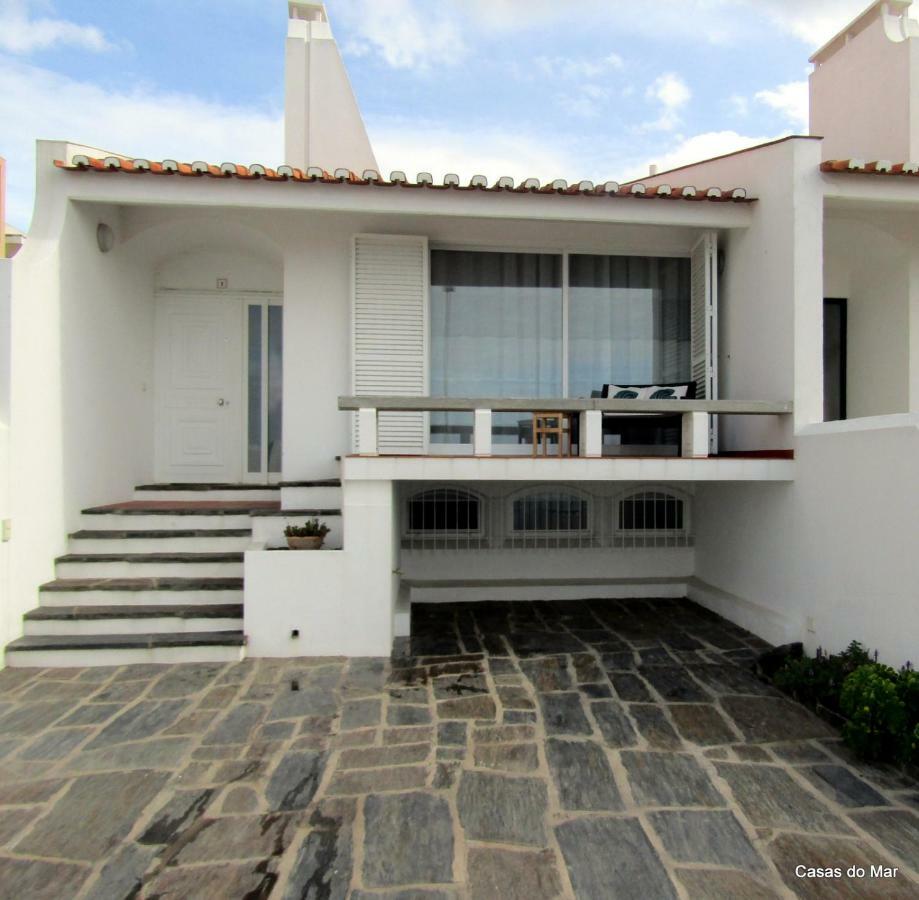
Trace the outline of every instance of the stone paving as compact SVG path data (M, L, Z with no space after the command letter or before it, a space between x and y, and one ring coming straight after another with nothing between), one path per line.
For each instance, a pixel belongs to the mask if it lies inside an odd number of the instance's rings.
M490 603L415 607L412 641L391 659L248 660L243 663L0 671L0 898L32 899L221 898L448 900L455 898L775 898L919 898L919 786L888 770L856 764L827 725L751 676L748 665L764 643L685 600ZM842 869L840 876L814 877L817 869Z

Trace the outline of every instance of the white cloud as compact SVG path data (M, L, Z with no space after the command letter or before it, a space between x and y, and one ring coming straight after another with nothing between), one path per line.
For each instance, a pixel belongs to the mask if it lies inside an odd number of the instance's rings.
M116 152L151 158L203 159L211 162L234 161L246 164L257 161L269 165L279 165L283 156L283 128L281 114L205 101L192 95L159 92L149 87L126 91L112 91L22 63L10 63L5 66L3 88L0 92L0 120L3 124L0 153L8 159L8 221L25 228L31 216L35 137L64 138Z
M587 83L576 87L571 93L562 94L557 97L560 106L570 113L583 118L593 118L599 115L603 105L610 95L609 89L593 83Z
M658 77L646 90L646 98L658 101L661 107L660 116L655 120L644 124L641 130L673 130L680 122L682 108L687 104L693 94L682 78L674 73L665 73Z
M61 19L31 17L27 0L2 0L0 7L0 50L20 55L24 55L59 45L72 46L95 52L102 52L114 47L97 27L80 25Z
M427 69L435 65L454 65L466 56L467 50L459 21L445 10L423 7L412 0L339 0L333 11L353 36L345 44L346 50L355 55L365 55L371 47L390 67L398 69Z
M578 80L584 79L589 80L600 78L613 72L623 70L625 63L620 55L612 53L602 58L578 58L559 56L548 57L544 56L537 57L535 61L536 66L546 75L553 78L560 78Z
M828 41L868 6L868 0L808 0L804 3L799 0L746 0L745 4L764 14L775 24L783 30L805 43L814 51Z
M508 129L462 128L402 119L369 119L368 129L377 159L382 171L388 173L395 169L405 170L411 176L422 171L432 172L438 181L446 173L457 173L464 181L476 174L486 175L490 182L505 174L519 181L529 177L538 177L544 182L560 177L573 177L572 170L577 153L561 139L554 142L536 134L525 134Z
M610 28L617 35L636 35L657 40L685 39L690 30L694 39L716 44L749 40L761 33L764 25L780 29L815 51L864 9L869 0L661 0L657 0L650 16L647 4L616 2L608 0L526 0L440 0L436 3L422 0L334 0L330 4L333 22L341 20L359 39L368 41L390 64L402 67L456 63L483 34L515 34L555 28L560 30Z
M734 115L741 117L746 117L749 113L749 102L747 98L738 94L733 94L728 99L728 107Z
M783 84L773 89L759 91L755 95L755 99L780 113L795 127L806 131L809 124L809 100L808 83L804 81L796 81Z
M762 136L758 137L742 135L734 131L727 130L703 133L686 138L672 150L649 160L630 176L634 178L647 177L648 167L652 164L656 165L661 172L698 162L774 140L776 136Z

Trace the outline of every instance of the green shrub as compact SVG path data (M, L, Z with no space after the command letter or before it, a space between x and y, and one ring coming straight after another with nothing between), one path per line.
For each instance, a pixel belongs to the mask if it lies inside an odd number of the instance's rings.
M849 719L842 731L847 744L859 755L868 760L891 760L899 758L907 724L906 707L898 692L899 674L890 667L875 663L862 666L846 678L841 693L841 709Z
M905 706L907 718L910 722L919 723L919 673L905 666L900 672L898 684L898 693Z
M847 718L842 732L846 742L861 758L919 766L919 674L908 664L899 672L872 659L861 643L853 641L843 652L829 655L818 651L816 656L789 660L772 678L776 687L813 709L830 711Z
M919 673L907 667L901 670L898 685L898 693L904 705L907 722L901 743L901 762L919 767Z
M854 641L840 654L827 655L818 650L817 656L790 660L774 675L773 682L782 691L792 696L800 702L813 708L823 706L835 713L841 713L840 696L843 684L847 677L857 669L871 661L868 653L860 643Z
M320 524L319 518L314 518L306 521L304 525L300 526L294 525L289 525L284 529L284 534L289 537L319 537L324 538L330 531L329 527L324 524Z

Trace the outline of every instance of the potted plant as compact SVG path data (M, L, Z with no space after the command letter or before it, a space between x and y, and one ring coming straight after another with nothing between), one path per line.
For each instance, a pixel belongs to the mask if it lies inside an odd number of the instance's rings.
M317 550L321 548L325 537L330 529L325 525L320 523L318 518L313 518L301 526L295 525L288 525L284 532L290 549L296 549Z

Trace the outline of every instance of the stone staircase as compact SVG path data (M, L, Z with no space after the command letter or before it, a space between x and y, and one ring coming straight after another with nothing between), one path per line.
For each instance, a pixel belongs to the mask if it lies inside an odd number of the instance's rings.
M294 483L288 486L212 485L147 485L136 488L131 501L83 510L80 530L70 535L68 553L56 560L56 579L39 587L39 607L24 615L24 636L6 645L7 666L86 666L149 662L199 662L239 660L246 653L243 626L243 553L251 545L281 546L285 522L318 516L333 528L328 540L334 547L341 536L340 484L336 481ZM285 505L298 507L281 510L282 489L285 493Z

